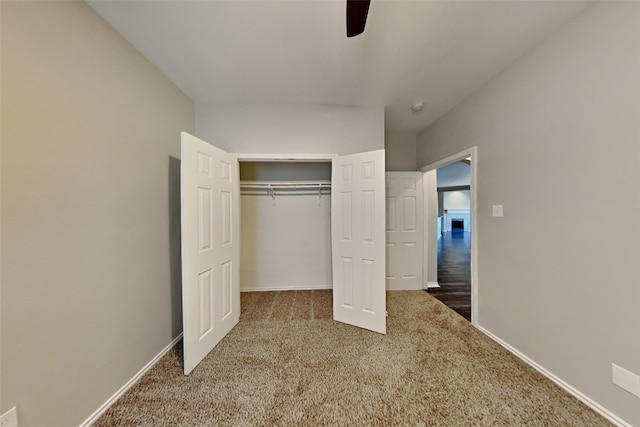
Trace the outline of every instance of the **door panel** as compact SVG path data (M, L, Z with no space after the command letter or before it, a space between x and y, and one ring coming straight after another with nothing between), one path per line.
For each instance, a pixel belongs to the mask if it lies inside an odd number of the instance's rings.
M333 161L332 182L332 225L333 293L334 319L346 323L381 333L386 333L385 257L384 149L370 152L338 157Z
M418 172L386 172L386 289L391 290L417 290L422 289L423 235L423 206L422 173Z
M239 188L238 162L235 157L187 133L182 133L181 190L182 205L181 210L184 356L184 371L187 375L239 321L240 304L239 281Z

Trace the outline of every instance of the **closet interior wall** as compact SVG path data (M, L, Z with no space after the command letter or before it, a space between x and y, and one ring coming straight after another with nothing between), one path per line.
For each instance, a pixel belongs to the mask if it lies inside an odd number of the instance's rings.
M330 186L325 184L320 192L320 183L328 183L331 179L331 162L253 162L240 161L241 197L241 252L240 283L241 291L291 290L298 289L324 289L332 287L331 269ZM302 183L289 189L282 188L284 183Z

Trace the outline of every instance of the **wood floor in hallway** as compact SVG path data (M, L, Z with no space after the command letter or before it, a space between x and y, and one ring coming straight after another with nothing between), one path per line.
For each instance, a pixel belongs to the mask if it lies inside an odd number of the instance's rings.
M428 292L468 320L471 321L471 285L470 262L471 232L455 231L455 232L444 232L438 242L438 282L441 287L434 289L429 289Z

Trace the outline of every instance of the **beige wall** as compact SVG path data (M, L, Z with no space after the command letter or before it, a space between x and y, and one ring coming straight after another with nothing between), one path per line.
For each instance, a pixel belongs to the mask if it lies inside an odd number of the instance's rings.
M612 384L611 362L640 375L639 257L640 223L632 219L611 223L616 212L626 219L637 217L640 212L640 79L640 4L633 1L596 3L559 32L517 62L479 92L470 97L418 137L418 166L427 165L472 146L478 146L478 224L479 324L594 401L633 425L640 425L640 399ZM504 218L491 217L491 204L504 204Z
M1 2L2 47L2 199L1 411L18 404L20 427L79 425L181 332L179 220L179 131L194 132L194 105L187 98L83 2Z
M385 136L385 166L387 171L416 171L416 136L408 134L387 133Z

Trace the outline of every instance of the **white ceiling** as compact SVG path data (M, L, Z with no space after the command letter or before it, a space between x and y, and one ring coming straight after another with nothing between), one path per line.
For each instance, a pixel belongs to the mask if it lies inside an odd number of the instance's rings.
M365 34L351 39L345 37L345 1L339 0L173 1L125 1L89 0L91 6L197 104L322 104L385 107L386 132L417 134L504 69L512 62L585 9L591 3L565 0L436 1L372 0ZM413 115L409 107L417 100L426 101L426 108L421 114Z

